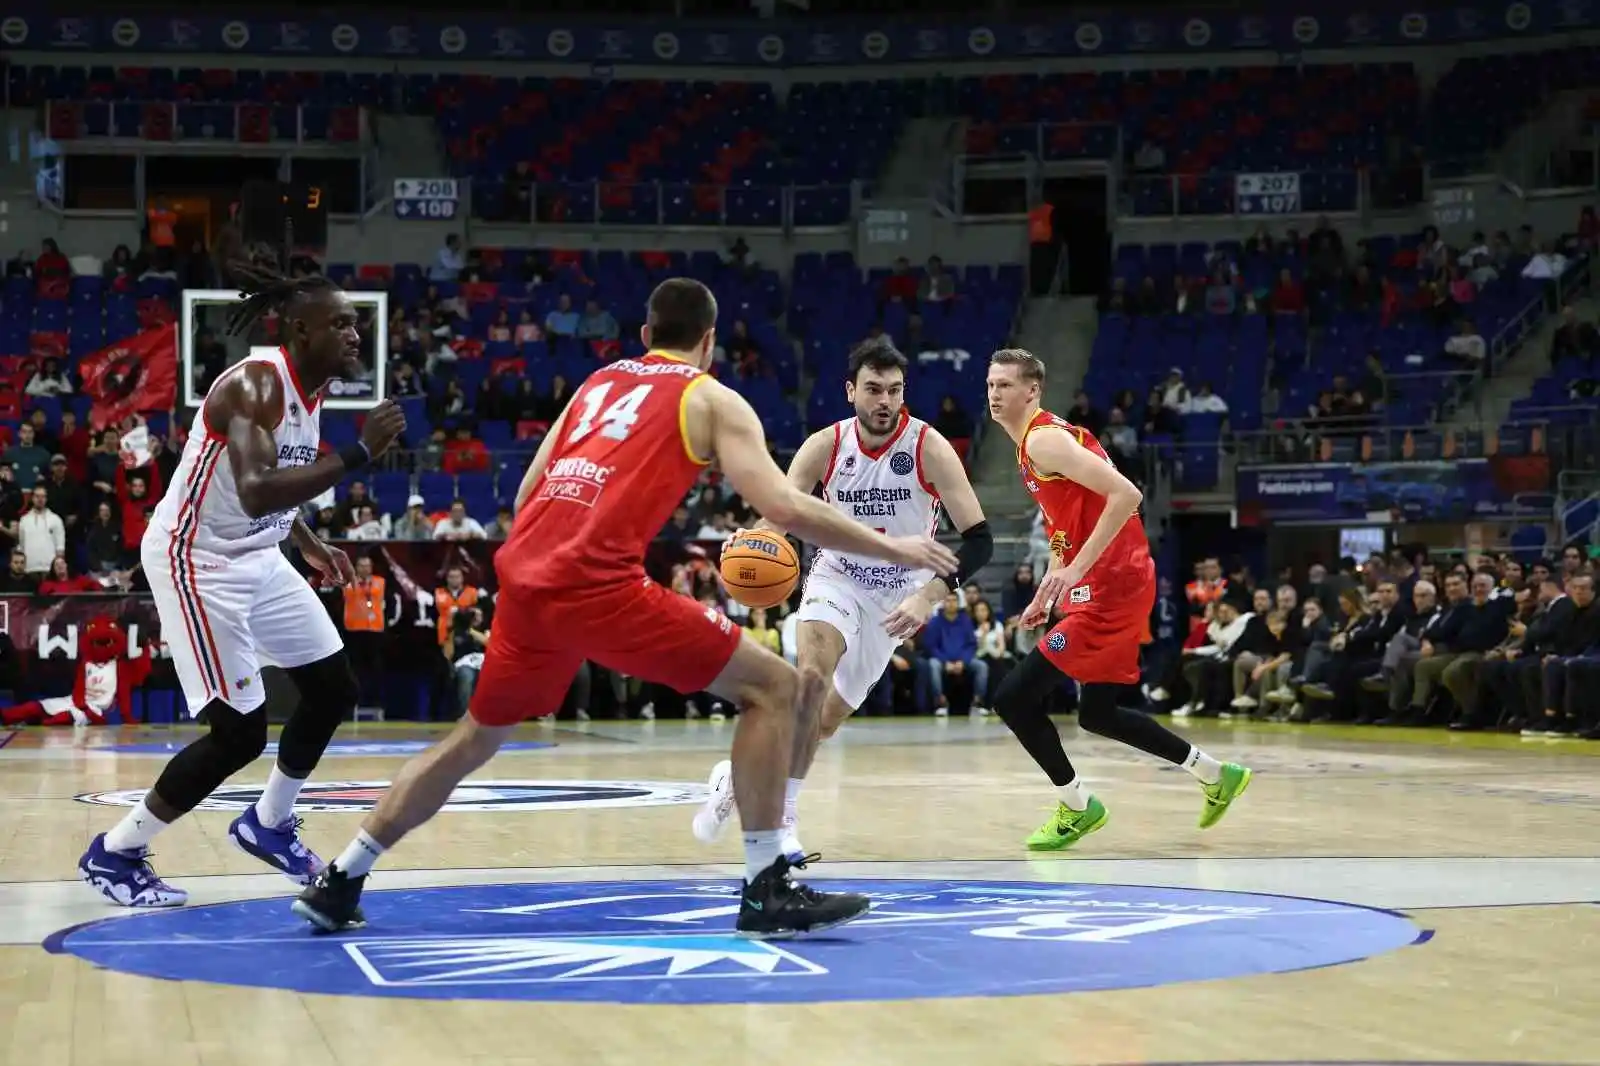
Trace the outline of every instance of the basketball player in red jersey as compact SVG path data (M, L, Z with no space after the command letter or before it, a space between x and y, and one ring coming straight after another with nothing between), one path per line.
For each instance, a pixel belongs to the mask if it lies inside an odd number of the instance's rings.
M1094 435L1040 408L1045 372L1043 361L1025 350L1007 349L994 353L986 382L990 415L1017 444L1019 468L1027 490L1044 513L1053 563L1020 621L1027 628L1043 625L1059 605L1063 617L1026 659L1003 680L993 708L1056 786L1060 800L1052 817L1026 840L1030 850L1054 850L1067 847L1107 823L1106 807L1084 787L1067 758L1045 702L1066 675L1079 683L1078 725L1181 766L1202 783L1205 799L1200 828L1215 824L1248 785L1252 771L1233 763L1219 763L1145 714L1117 706L1117 687L1138 683L1140 645L1146 641L1157 581L1139 511L1142 493L1116 469Z
M745 833L746 873L737 928L741 935L760 938L788 936L836 926L868 911L865 895L818 893L789 879L794 863L781 852L781 827L799 684L797 671L719 614L652 582L642 566L645 550L707 466L715 461L736 491L763 516L818 545L944 574L957 569L956 555L927 536L888 537L863 526L791 484L771 458L759 418L742 398L705 373L715 344L716 301L707 287L690 279L668 279L652 293L642 337L649 354L612 363L588 377L548 432L519 489L515 527L494 560L499 581L497 613L470 711L446 739L410 761L349 846L293 905L294 911L327 932L364 926L359 904L362 883L379 855L437 812L460 781L487 761L521 720L555 713L584 660L686 692L706 690L741 707L732 753L737 803Z

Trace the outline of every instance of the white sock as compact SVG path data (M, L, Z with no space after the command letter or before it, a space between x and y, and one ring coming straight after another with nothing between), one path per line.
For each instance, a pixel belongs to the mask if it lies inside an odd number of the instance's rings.
M282 825L292 817L294 804L305 781L287 775L275 764L269 775L269 779L254 806L261 825L271 828Z
M339 871L352 878L365 876L386 849L363 829L332 864Z
M743 833L743 838L746 861L746 882L752 882L781 856L781 832L776 830Z
M116 852L132 852L147 846L156 835L167 827L168 823L162 821L151 813L145 801L141 801L127 816L105 835L105 845L108 850Z
M1183 768L1202 783L1209 785L1218 783L1220 779L1221 764L1196 746L1191 746L1190 752L1182 764Z
M1058 787L1058 794L1060 801L1073 811L1086 811L1091 796L1090 792L1084 787L1080 778L1075 777L1073 781Z
M787 780L784 813L786 824L795 825L798 821L798 800L805 783L804 779L792 778Z

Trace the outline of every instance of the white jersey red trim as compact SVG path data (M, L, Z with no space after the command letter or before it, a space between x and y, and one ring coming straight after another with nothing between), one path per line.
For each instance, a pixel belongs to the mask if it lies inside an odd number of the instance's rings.
M823 498L842 514L890 536L927 536L937 532L940 512L939 497L922 470L922 445L931 427L902 408L896 427L880 445L870 448L861 437L857 419L849 418L833 425L833 447L822 482ZM861 555L824 549L818 552L811 571L850 582L870 599L898 600L933 578L932 570L916 570Z

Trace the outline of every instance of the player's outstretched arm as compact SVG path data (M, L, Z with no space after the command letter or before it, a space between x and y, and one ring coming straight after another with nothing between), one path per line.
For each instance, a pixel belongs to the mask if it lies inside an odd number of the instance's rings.
M363 428L363 440L385 438L380 445L356 445L322 457L309 464L280 467L273 430L284 418L286 402L279 373L267 363L256 361L232 375L205 402L205 423L208 429L225 437L228 458L238 491L241 508L253 519L300 507L339 483L351 470L358 469L385 448L404 429L404 419L397 405L388 400L368 414L370 426Z
M518 515L548 465L552 454L561 437L571 405L571 400L550 427L541 443L520 484L514 501L513 514Z
M993 556L993 538L979 501L958 455L943 435L930 428L922 439L920 458L923 476L938 494L941 504L963 538L957 552L958 569L952 573L934 578L900 604L884 621L890 636L909 638L917 632L946 595L977 575Z
M787 481L799 491L810 496L826 475L828 460L835 446L836 428L830 427L814 433L807 438L792 458L787 474ZM785 534L789 531L778 524L768 516L764 517L751 528L764 529L780 534Z
M758 416L742 397L711 380L695 390L689 400L689 422L698 454L714 456L728 480L749 505L779 526L818 546L875 557L907 566L932 569L937 573L949 573L957 567L955 554L930 538L890 538L856 522L791 483L769 455L763 428Z
M1077 580L1087 573L1142 502L1142 492L1111 463L1079 444L1067 430L1053 426L1043 426L1031 431L1026 440L1027 455L1038 471L1067 478L1104 497L1105 506L1090 535L1077 550L1067 566Z

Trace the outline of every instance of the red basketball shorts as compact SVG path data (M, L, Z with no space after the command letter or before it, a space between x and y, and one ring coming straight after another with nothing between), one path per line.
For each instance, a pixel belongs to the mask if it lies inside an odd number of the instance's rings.
M1050 662L1068 676L1081 683L1137 684L1140 679L1140 648L1150 640L1149 621L1156 594L1153 563L1146 573L1119 573L1095 576L1095 581L1069 593L1062 620L1048 632L1038 647Z
M469 710L475 720L488 726L504 726L557 712L582 664L586 660L623 674L692 694L706 688L722 673L742 637L737 625L693 600L639 578L612 585L561 590L525 589L503 585L498 597L483 665Z

